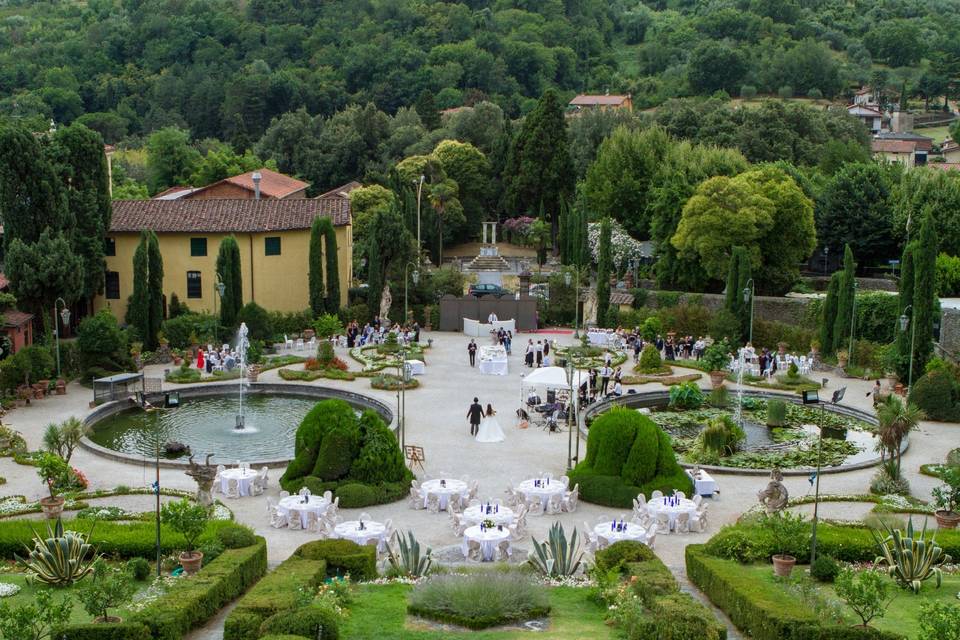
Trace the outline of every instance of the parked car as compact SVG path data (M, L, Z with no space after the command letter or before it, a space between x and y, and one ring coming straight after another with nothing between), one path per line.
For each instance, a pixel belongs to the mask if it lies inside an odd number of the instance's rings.
M479 298L488 295L492 295L499 298L505 295L513 295L510 291L505 289L499 285L486 283L471 284L468 290L468 294Z
M546 283L536 283L530 285L529 290L530 295L541 299L545 301L549 301L549 285Z

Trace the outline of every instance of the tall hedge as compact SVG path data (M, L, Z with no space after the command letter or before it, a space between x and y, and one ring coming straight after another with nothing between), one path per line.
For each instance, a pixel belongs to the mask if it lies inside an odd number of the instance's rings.
M833 350L848 349L853 317L855 288L855 266L854 257L850 246L846 244L844 256L844 267L839 280L836 315L833 332Z
M917 247L914 257L914 287L913 298L914 312L913 316L916 324L914 355L914 374L919 375L924 369L933 352L933 338L934 306L936 298L936 260L938 245L932 212L928 209L925 213L921 224Z
M912 322L915 316L913 308L915 277L914 258L916 250L916 241L907 244L902 255L899 291L899 308L898 317L905 315ZM897 327L896 347L897 357L897 374L901 381L907 381L910 360L911 340L911 326L907 326L906 330L901 330L898 320Z
M329 219L324 218L327 222L324 229L325 242L324 246L326 263L326 307L328 313L336 314L340 307L340 289L339 280L338 249L335 229Z
M596 295L597 299L596 310L596 323L603 325L606 321L610 297L610 277L612 270L611 239L612 230L610 218L604 218L600 223L598 255L598 274Z
M585 501L617 507L629 507L638 493L650 494L654 489L669 492L675 489L691 493L692 483L677 461L668 435L647 417L629 409L614 407L595 420L591 425L587 440L587 451L584 459L570 474L571 484L579 483L581 496Z
M323 270L323 240L325 236L325 226L330 224L329 218L317 217L312 222L309 245L308 266L308 277L309 305L314 315L321 315L326 309L325 292Z
M752 272L749 254L746 248L742 246L735 246L732 251L727 278L725 303L724 308L737 318L740 328L739 340L744 343L748 339L750 328L750 301L744 301L744 290L748 287L748 283L752 277Z
M224 238L221 242L216 263L216 272L219 279L225 286L220 308L220 321L222 326L232 329L236 326L238 313L243 306L243 298L240 251L236 238L232 235Z
M820 336L821 348L825 354L834 351L834 327L837 316L837 299L839 291L841 274L838 272L834 272L831 277L822 309L822 315L820 319Z

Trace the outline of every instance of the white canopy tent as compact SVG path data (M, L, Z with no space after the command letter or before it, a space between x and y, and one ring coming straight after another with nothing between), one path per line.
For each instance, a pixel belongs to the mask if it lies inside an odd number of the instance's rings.
M523 378L521 385L521 400L525 402L529 389L567 390L571 388L567 381L567 374L564 368L556 366L538 368ZM574 370L572 381L574 390L578 389L581 384L589 379L589 373L579 370ZM577 395L574 391L571 395L576 404Z

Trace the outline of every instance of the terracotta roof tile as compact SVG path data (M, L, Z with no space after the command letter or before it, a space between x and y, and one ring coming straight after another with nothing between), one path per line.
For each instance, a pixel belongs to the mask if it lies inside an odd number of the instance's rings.
M232 176L220 181L201 188L190 194L190 197L199 196L204 192L220 184L227 183L235 185L252 192L255 191L252 174L258 171L261 175L260 189L262 197L269 198L284 198L298 191L306 189L310 184L263 167L240 175Z
M630 97L627 95L594 95L580 94L573 98L569 104L575 106L615 105L623 104Z
M916 151L917 145L916 141L902 140L881 140L875 139L871 141L871 150L876 153L911 153Z
M9 285L9 281L5 275L4 273L0 272L0 290L6 289Z
M956 162L948 163L950 162L932 162L925 165L928 167L938 169L942 171L960 171L960 163Z
M345 197L352 191L363 186L362 184L356 181L352 181L330 190L318 196L318 198L333 197Z
M349 200L341 196L311 199L195 199L159 200L114 200L110 232L138 232L147 228L162 233L251 233L303 229L309 228L316 216L330 217L336 227L350 223L351 216Z
M615 305L632 305L634 301L634 294L624 291L615 290L610 292L609 303Z
M2 312L3 322L3 326L10 327L17 327L22 326L34 318L34 314L24 312L14 309Z

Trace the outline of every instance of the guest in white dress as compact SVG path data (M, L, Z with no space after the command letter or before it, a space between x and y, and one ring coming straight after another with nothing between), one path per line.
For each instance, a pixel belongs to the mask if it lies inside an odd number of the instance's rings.
M488 403L485 416L480 425L476 438L476 442L487 443L501 442L505 440L505 435L496 418L496 413L493 409L491 404Z

